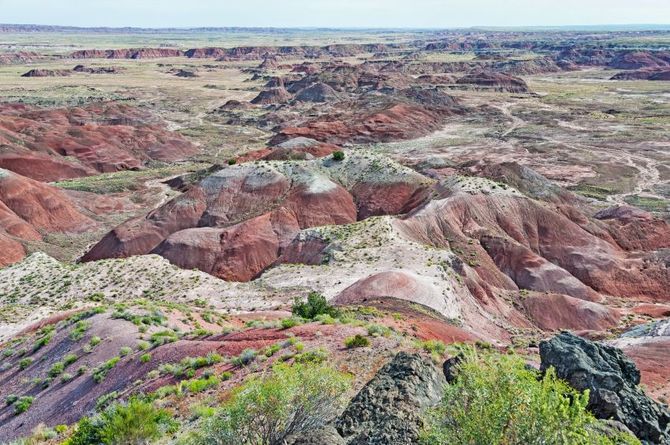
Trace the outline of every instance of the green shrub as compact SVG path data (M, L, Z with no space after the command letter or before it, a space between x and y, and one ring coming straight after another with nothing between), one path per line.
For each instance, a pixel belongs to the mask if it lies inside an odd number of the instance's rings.
M191 393L197 393L214 386L219 385L220 381L217 377L213 376L209 376L201 378L188 380L184 382L184 387Z
M69 373L64 373L62 374L61 375L61 381L62 383L66 383L73 379L73 375Z
M82 320L77 322L74 327L70 333L71 340L76 341L80 340L84 335L86 331L91 327L91 322Z
M354 335L356 336L346 338L344 343L347 349L357 348L362 347L366 347L370 345L370 341L365 337L359 334Z
M125 346L120 348L119 353L120 356L123 357L131 353L132 351L133 350L129 347Z
M73 363L77 361L78 357L77 355L73 354L67 354L63 359L65 366L68 366Z
M52 378L54 378L61 374L64 370L65 366L63 362L57 362L52 365L52 366L48 372L48 376Z
M345 153L342 151L336 151L332 153L332 156L333 160L338 161L338 162L344 160L345 156Z
M7 405L11 405L16 402L19 398L19 396L14 394L10 394L5 397L5 402Z
M136 397L131 397L127 403L115 403L98 416L92 419L86 417L80 420L72 437L66 441L64 445L115 445L130 444L137 445L150 443L158 439L167 432L172 432L176 430L177 424L166 410L157 408L150 402L142 400Z
M93 371L93 378L96 383L102 382L110 370L119 362L120 358L118 357L113 357L107 361L97 367Z
M14 403L14 408L15 414L20 414L28 410L32 404L34 400L34 397L30 396L25 396L18 398Z
M149 349L151 345L148 342L144 341L138 341L137 346L138 350L139 350L143 351Z
M95 336L90 339L89 344L92 347L94 347L101 343L101 338L97 336Z
M385 326L378 324L370 324L367 328L368 335L377 337L380 336L388 336L392 333L391 329Z
M232 165L231 166L236 164L237 162L237 160L233 158L232 158L227 161L228 165Z
M295 299L292 308L292 313L297 316L305 319L312 320L318 316L323 314L327 314L333 317L337 317L339 315L337 310L333 306L329 305L325 297L317 292L311 292L308 296L307 302L304 302L298 298Z
M151 343L155 346L159 346L168 343L173 342L178 340L178 336L174 331L168 330L156 332L151 335Z
M21 370L25 369L31 365L34 361L35 360L29 357L27 358L25 358L19 361L19 367Z
M424 351L432 354L436 354L442 357L446 352L446 344L439 340L425 340L427 341L420 342L419 345Z
M207 420L201 432L189 441L193 445L217 444L222 445L283 444L286 438L326 424L336 415L345 401L344 394L349 385L349 377L325 365L301 364L281 364L275 366L273 370L262 375L250 377L245 384L235 390L230 398L216 415Z
M588 401L588 392L580 393L556 377L552 368L539 380L536 372L527 369L523 360L515 355L488 354L480 355L469 349L465 361L459 365L458 378L454 384L446 385L443 399L440 405L428 413L421 443L427 445L449 444L458 445L484 444L497 445L538 445L550 443L560 445L603 445L614 443L592 430L595 419L586 409Z
M151 359L151 355L152 354L146 353L140 356L140 362L143 363L148 363Z
M224 371L221 375L221 380L224 381L230 380L233 376L233 373L230 371Z
M317 364L325 362L329 358L329 353L325 349L319 348L317 349L298 354L294 358L296 363L313 363Z
M281 320L281 325L282 329L289 329L298 325L302 324L302 323L300 319L295 317L290 317L292 318L286 318Z
M255 360L257 356L257 352L253 349L248 348L242 351L240 355L232 359L232 363L237 366L246 366Z

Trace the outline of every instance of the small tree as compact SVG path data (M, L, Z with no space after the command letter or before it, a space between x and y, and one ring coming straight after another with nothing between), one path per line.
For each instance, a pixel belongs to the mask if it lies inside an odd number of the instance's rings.
M293 314L303 318L311 320L322 314L326 314L336 318L339 315L337 310L333 306L329 305L325 297L319 293L311 291L306 302L303 302L300 298L295 298L292 310Z
M345 153L342 151L334 151L332 155L333 160L338 161L338 162L344 160L345 156Z
M338 412L344 401L343 395L349 384L349 377L325 365L309 363L288 365L284 363L275 366L272 372L259 377L252 377L243 385L235 390L232 396L219 412L205 424L203 433L192 439L192 445L282 445L288 437L322 426L331 420Z

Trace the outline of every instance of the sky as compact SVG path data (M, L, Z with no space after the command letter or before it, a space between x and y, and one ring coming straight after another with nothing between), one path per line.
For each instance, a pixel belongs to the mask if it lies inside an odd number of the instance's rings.
M670 0L0 0L0 23L42 24L75 26L192 27L210 26L215 27L235 26L246 27L349 27L382 28L446 28L480 26L545 26L623 24L670 24Z

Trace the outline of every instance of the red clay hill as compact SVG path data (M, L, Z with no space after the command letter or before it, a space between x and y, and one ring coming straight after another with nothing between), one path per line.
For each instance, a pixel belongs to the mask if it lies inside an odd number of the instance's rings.
M196 147L180 135L168 130L164 124L148 113L130 106L116 103L97 103L83 107L61 108L42 108L20 104L0 104L0 144L4 147L0 157L0 166L40 181L50 181L90 175L98 173L141 168L148 160L175 161L184 159L197 152Z

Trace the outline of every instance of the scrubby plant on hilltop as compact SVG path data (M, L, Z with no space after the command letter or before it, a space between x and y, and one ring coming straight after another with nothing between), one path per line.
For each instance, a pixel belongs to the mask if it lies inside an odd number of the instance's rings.
M345 153L342 151L336 151L332 153L332 156L333 160L337 161L341 161L344 160L345 156Z
M580 393L556 377L552 368L540 379L537 372L527 368L519 356L488 353L479 354L471 350L465 352L465 360L459 364L456 382L445 386L443 401L439 406L428 413L426 420L426 428L421 441L422 445L606 445L640 444L635 438L628 436L612 439L595 431L596 420L586 409L589 397L588 392Z
M293 314L302 318L311 320L316 318L317 316L325 314L335 317L339 316L337 309L330 305L328 303L324 296L316 292L310 292L306 302L298 298L295 299L292 309Z
M249 378L246 383L235 390L230 398L216 414L205 422L201 433L190 439L190 445L218 444L223 445L281 445L291 435L298 434L321 426L332 420L344 402L343 396L349 385L349 377L325 365L308 363L289 365L285 363L274 366L273 370L263 375Z

